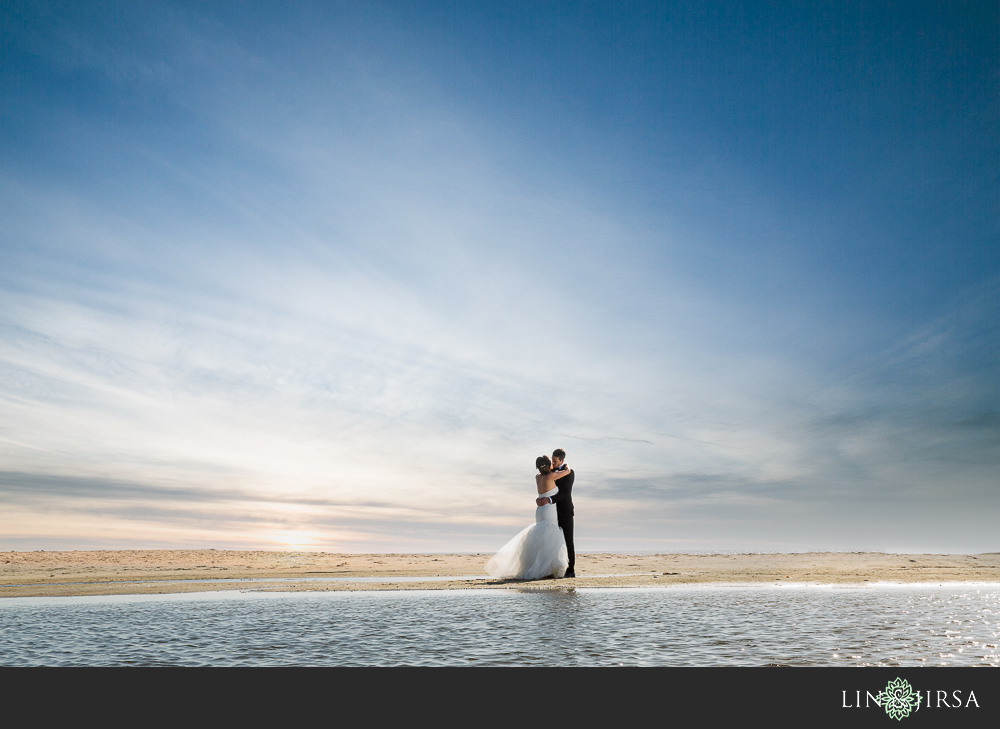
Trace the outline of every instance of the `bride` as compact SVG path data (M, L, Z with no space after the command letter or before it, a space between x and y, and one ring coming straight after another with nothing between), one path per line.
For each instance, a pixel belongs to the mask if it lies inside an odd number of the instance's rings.
M497 552L486 565L486 572L493 577L534 580L552 576L562 578L568 566L568 553L562 529L558 526L556 506L550 503L536 508L534 524L524 529ZM536 467L540 473L535 476L538 496L554 496L558 491L555 481L567 475L572 471L552 472L550 458L541 455L536 461Z

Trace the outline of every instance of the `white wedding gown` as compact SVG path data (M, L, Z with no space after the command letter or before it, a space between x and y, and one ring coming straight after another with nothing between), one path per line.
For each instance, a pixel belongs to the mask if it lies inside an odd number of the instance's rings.
M556 506L552 503L536 508L535 523L521 531L495 554L486 565L487 574L499 578L530 580L542 579L550 576L563 577L568 566L568 554L562 529L558 526ZM559 492L557 488L545 493L545 496L552 496Z

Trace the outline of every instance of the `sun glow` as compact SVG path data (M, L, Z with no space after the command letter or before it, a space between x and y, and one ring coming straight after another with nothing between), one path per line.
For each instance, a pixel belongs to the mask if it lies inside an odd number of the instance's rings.
M283 551L319 551L328 540L327 536L316 532L307 532L288 531L272 533L264 542L270 547L277 548Z

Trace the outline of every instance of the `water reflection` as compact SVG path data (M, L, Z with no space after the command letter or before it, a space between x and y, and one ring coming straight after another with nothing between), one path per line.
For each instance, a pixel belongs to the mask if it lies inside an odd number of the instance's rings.
M1000 585L977 587L891 587L849 590L724 588L590 590L586 589L321 593L215 593L74 598L25 598L0 600L0 660L4 665L367 666L512 666L915 665L997 665L1000 630Z

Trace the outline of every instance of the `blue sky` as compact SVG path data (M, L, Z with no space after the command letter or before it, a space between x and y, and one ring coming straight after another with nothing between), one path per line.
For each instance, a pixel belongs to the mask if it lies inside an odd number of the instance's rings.
M0 14L0 549L167 547L307 548L346 551L493 551L532 519L533 458L561 446L577 471L577 550L791 550L996 551L1000 504L1000 25L996 3L70 3L12 2Z

